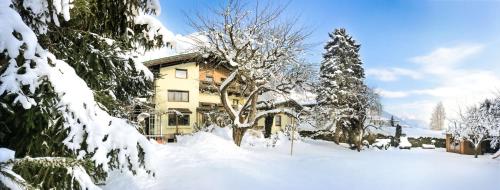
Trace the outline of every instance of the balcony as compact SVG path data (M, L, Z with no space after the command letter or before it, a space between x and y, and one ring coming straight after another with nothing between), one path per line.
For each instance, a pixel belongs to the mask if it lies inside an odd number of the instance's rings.
M220 88L221 84L221 83L210 81L200 81L199 88L200 93L213 93L218 94L218 89ZM229 95L240 96L242 91L240 88L242 87L238 84L231 84L228 89L228 93Z

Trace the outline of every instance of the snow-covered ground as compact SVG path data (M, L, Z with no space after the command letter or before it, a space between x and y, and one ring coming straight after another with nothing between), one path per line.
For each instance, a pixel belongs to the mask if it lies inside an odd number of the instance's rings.
M372 190L381 189L456 189L474 189L491 190L500 188L498 181L500 177L500 160L491 159L490 155L481 156L476 160L472 156L446 153L444 149L427 150L421 149L402 150L392 149L385 151L371 149L360 152L353 151L326 141L304 139L294 144L294 154L290 157L290 141L286 140L278 141L277 146L273 148L266 146L266 142L253 140L254 146L249 146L248 142L241 148L235 146L230 139L230 135L223 130L218 130L217 133L200 133L182 138L176 144L156 145L156 177L152 178L142 173L133 177L125 173L113 172L103 189L161 189L190 190L211 189L218 190L271 189L275 190L284 189L368 189Z

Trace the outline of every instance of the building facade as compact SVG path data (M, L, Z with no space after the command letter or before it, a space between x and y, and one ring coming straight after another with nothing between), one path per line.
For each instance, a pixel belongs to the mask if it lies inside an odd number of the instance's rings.
M165 141L169 142L174 140L176 134L188 134L193 132L196 127L203 125L207 122L210 113L224 111L218 91L219 87L229 74L230 70L225 67L203 62L198 54L192 53L166 57L145 62L145 65L155 74L154 87L154 95L151 101L154 107L146 124L146 135L159 141ZM238 85L229 86L229 99L234 107L243 105L243 97ZM288 124L292 123L293 118L280 114L275 116L272 128L274 132L281 130ZM264 119L258 121L257 129L264 127Z

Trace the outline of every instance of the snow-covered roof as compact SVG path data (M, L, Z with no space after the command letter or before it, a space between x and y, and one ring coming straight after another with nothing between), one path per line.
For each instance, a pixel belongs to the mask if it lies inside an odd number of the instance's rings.
M183 53L185 54L180 54L169 56L164 57L147 61L144 62L144 65L148 67L154 66L156 65L165 64L166 66L171 65L178 64L182 62L182 61L193 60L198 56L201 54L197 53Z

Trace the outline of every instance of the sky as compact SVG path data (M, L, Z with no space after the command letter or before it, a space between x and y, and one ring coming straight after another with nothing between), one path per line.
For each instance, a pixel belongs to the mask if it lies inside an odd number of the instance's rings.
M460 110L477 103L485 98L492 97L500 88L500 45L500 0L493 1L461 0L409 0L393 1L371 0L293 0L289 1L273 1L278 4L288 5L283 17L293 19L297 18L297 24L305 27L312 32L306 43L313 44L306 56L306 60L318 66L321 62L324 45L328 39L328 33L339 27L345 28L361 45L361 55L364 65L367 85L376 89L380 93L385 110L400 117L419 120L428 123L433 109L438 102L443 101L448 119L453 119ZM160 19L167 29L178 35L189 35L195 31L188 23L188 16L198 12L204 13L223 4L223 1L209 0L160 0L162 7Z

